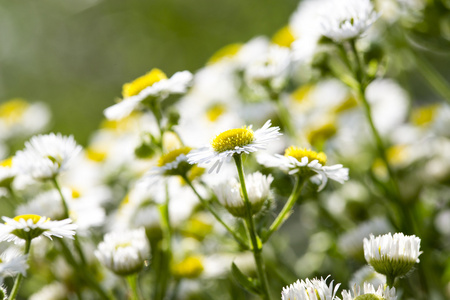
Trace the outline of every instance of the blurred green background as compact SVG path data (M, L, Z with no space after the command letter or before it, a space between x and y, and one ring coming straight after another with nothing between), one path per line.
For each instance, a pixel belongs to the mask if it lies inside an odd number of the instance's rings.
M257 35L271 35L288 22L289 17L298 4L298 0L231 0L221 1L199 0L48 0L0 0L0 102L16 97L22 97L29 101L42 101L49 104L53 114L53 122L50 130L73 135L79 143L86 144L90 133L96 128L103 117L102 110L113 104L115 99L121 96L122 84L142 75L154 67L158 67L170 75L177 71L186 70L194 71L202 67L210 56L217 50L230 43L247 41Z

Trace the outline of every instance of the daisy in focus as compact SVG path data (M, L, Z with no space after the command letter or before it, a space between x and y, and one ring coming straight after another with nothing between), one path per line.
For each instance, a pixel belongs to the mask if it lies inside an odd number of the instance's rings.
M344 290L342 293L343 300L354 300L358 299L377 300L383 299L384 300L397 300L396 292L395 288L391 288L387 287L385 289L383 285L380 285L377 290L372 284L365 282L364 287L362 294L360 287L355 285L352 290L354 295L349 291Z
M187 156L189 164L198 164L214 162L213 166L209 170L209 174L215 170L218 173L224 161L228 161L235 155L239 155L243 153L248 154L260 150L264 150L269 143L277 139L281 135L279 127L271 127L271 122L269 119L263 126L262 128L253 131L251 125L242 127L243 128L230 129L219 134L211 140L210 145L190 152Z
M258 162L268 167L279 167L292 175L297 174L305 178L310 178L315 183L320 184L319 191L323 189L329 178L342 184L349 179L348 175L349 171L348 168L343 168L343 165L339 164L329 166L325 166L328 157L322 152L318 153L309 149L292 146L285 150L284 156L277 154L273 156L262 155L258 157Z
M392 283L388 283L391 288L395 277L401 277L407 274L411 270L415 263L419 262L418 258L421 253L420 248L420 238L413 235L411 236L407 236L402 233L396 233L393 235L390 233L378 236L377 237L370 235L370 239L364 238L364 253L366 261L374 268L376 272L386 275L388 279L392 279Z
M52 240L52 236L63 238L68 238L73 239L76 232L77 225L73 224L71 219L66 219L58 221L53 221L48 218L37 215L28 214L30 215L20 215L13 218L2 217L5 222L4 224L0 224L0 241L13 241L16 243L20 243L23 241L30 241L43 235Z
M12 164L19 174L30 176L36 180L46 180L54 178L63 171L67 169L81 151L82 147L78 145L72 136L63 136L60 134L51 133L46 135L39 135L32 137L29 141L25 143L25 149L17 152L13 159Z
M180 94L185 93L193 78L193 75L188 71L176 72L171 78L167 78L165 73L158 69L155 68L146 74L123 86L123 97L122 101L104 110L104 113L107 119L112 120L119 120L130 115L133 111L138 109L143 105L145 101L162 100L166 98L171 94Z
M111 232L105 235L103 241L98 246L95 255L100 262L116 274L124 276L130 275L140 271L144 266L145 261L148 257L150 252L150 247L145 233L145 229L142 227L138 229L128 230L117 232Z
M333 290L333 280L328 286L326 282L329 276L325 279L321 278L320 280L316 278L311 280L307 278L306 280L298 280L294 283L288 286L283 288L282 293L282 300L288 300L292 299L301 300L329 300L340 299L335 297L335 295L340 285L341 284L337 284Z
M338 43L351 39L357 38L364 34L378 18L379 14L374 9L373 5L370 0L331 0L324 3L321 18L322 34L327 37Z

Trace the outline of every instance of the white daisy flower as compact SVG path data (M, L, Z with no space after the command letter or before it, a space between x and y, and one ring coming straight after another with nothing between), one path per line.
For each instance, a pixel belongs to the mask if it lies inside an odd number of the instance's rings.
M370 239L364 238L364 253L366 261L379 273L393 277L400 277L406 275L411 270L415 263L419 262L418 256L422 253L420 250L420 238L413 235L411 236L406 236L402 233L396 233L393 235L390 233L378 236L377 237L370 235Z
M43 299L50 300L60 300L67 299L69 291L66 288L62 283L58 282L53 282L53 283L46 285L39 290L39 291L35 293L30 296L29 300L39 300Z
M26 215L18 215L12 219L7 217L1 217L5 222L4 224L0 224L0 241L14 241L15 243L19 243L23 240L31 240L42 235L52 239L52 236L62 238L66 237L67 238L73 239L76 232L77 225L73 224L71 219L66 219L58 221L53 221L48 218L37 215L30 214Z
M341 284L337 284L333 290L333 280L328 286L326 282L329 276L325 279L321 278L320 280L316 278L311 280L310 279L300 280L294 283L289 286L283 288L282 293L282 300L288 300L292 299L301 300L332 300L339 299L335 295L340 285Z
M260 83L269 82L275 88L283 82L284 82L288 73L288 69L291 59L290 49L285 47L281 47L277 45L271 45L264 54L256 58L254 58L244 71L245 78L249 83L256 82Z
M298 174L306 178L310 178L315 183L320 184L319 191L323 189L329 178L342 184L349 179L348 172L349 172L348 168L345 168L340 164L329 166L324 166L327 160L326 155L322 152L318 153L309 149L292 146L285 150L285 155L274 154L275 156L262 155L257 158L258 162L268 167L279 167L291 174Z
M19 248L12 246L5 250L0 256L0 283L2 282L4 277L11 277L16 275L20 273L25 276L28 268L27 260L28 256L22 254L22 252Z
M94 201L98 199L79 197L76 195L76 191L65 188L63 188L62 192L69 209L69 216L77 226L78 234L85 233L88 228L102 225L105 219L105 212L98 202ZM65 213L61 200L61 196L55 188L38 195L30 201L17 207L16 212L18 215L25 214L45 215L51 219L57 220L63 218Z
M138 272L143 268L145 260L149 258L150 251L150 247L145 233L145 229L141 227L138 229L108 233L104 236L104 240L98 246L95 255L101 263L116 274L126 276Z
M192 164L199 163L207 163L214 161L214 165L210 168L209 173L213 172L217 167L217 174L219 171L224 161L229 161L233 155L244 153L248 154L260 150L265 149L267 144L277 139L281 135L279 127L271 127L271 122L269 119L260 129L253 131L251 125L225 131L221 133L211 140L210 146L191 151L187 156L188 162Z
M104 113L107 118L111 120L119 120L129 115L133 111L139 108L143 101L149 98L159 99L163 99L172 94L180 94L186 92L189 85L192 80L193 76L189 71L176 72L169 80L166 75L160 70L155 68L145 75L138 78L132 82L128 83L123 86L123 100L115 105L111 106L104 110Z
M327 37L338 43L350 39L359 37L366 32L377 19L378 19L379 15L374 9L373 5L370 0L331 0L326 2L322 8L321 24L322 28L322 34Z
M17 171L17 172L37 180L42 180L51 179L68 168L75 158L81 151L82 147L77 144L72 136L63 136L60 134L51 133L46 135L39 135L32 137L29 141L25 143L25 149L17 152L13 159L12 165Z
M355 285L352 290L354 295L352 295L351 291L347 291L345 290L342 292L343 300L368 299L367 300L397 300L396 292L395 288L388 288L390 287L385 288L383 284L378 286L377 290L372 284L365 282L363 291L361 294L360 286Z
M230 178L229 180L218 185L213 188L219 201L233 216L240 217L245 217L246 213L245 204L242 194L241 186L239 182L236 178ZM252 174L246 175L245 180L248 195L252 210L252 214L255 214L259 212L270 195L270 185L274 178L270 175L266 176L258 172Z
M193 166L186 161L188 161L187 154L193 149L189 147L181 147L168 152L162 155L159 159L156 167L152 168L148 173L144 175L144 179L155 176L185 175Z

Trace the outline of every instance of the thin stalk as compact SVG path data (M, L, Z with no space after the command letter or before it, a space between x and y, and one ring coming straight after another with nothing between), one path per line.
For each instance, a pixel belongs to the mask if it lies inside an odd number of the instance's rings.
M11 185L11 184L7 186L7 189L9 193L11 196L12 200L16 201L15 202L15 205L23 203L23 199L22 199L18 196L17 195Z
M246 214L245 223L248 228L251 244L256 266L262 292L261 296L263 299L270 300L270 296L268 288L268 282L266 274L265 269L264 261L262 255L262 244L257 235L255 227L253 218L251 204L247 192L243 167L241 155L234 155L233 157L235 161L238 172L243 196L246 209Z
M159 286L157 295L157 299L164 299L166 292L170 275L171 248L171 236L172 232L170 224L169 209L169 203L170 199L168 193L168 187L166 182L166 200L164 204L160 205L159 209L161 218L161 226L163 234L162 247L162 252L160 268L160 278L158 278L157 283L159 283Z
M15 280L14 284L9 297L8 299L10 300L14 300L16 297L18 293L23 277L22 273L19 273ZM27 239L25 242L25 244L24 255L28 255L30 251L31 245L31 240Z
M129 299L132 300L138 300L140 299L137 288L138 276L137 274L133 274L133 275L126 276L126 280L128 284L129 290L130 288Z
M365 73L363 67L364 64L363 63L356 48L356 41L357 40L354 39L350 40L350 45L353 53L355 57L356 66L355 71L356 77L361 86L362 85L363 85L365 78Z
M184 180L197 196L200 201L202 204L215 218L234 238L239 244L242 248L246 249L250 249L249 248L245 241L232 229L222 220L220 216L216 213L205 199L200 195L186 175L182 175L183 180Z
M303 187L304 180L298 175L293 189L288 199L283 208L271 225L267 233L263 236L262 240L264 244L276 230L277 231L280 226L289 218L291 211L293 207L301 193L302 185Z
M415 225L411 217L410 212L408 207L404 208L401 202L401 194L395 174L386 156L386 148L380 135L374 123L372 116L371 107L365 95L366 87L363 81L364 76L363 62L360 61L358 52L356 47L354 39L351 43L351 48L353 53L356 58L357 65L356 76L359 82L359 87L357 91L364 108L365 115L376 143L376 147L380 157L385 165L388 172L390 188L388 189L391 199L397 207L399 212L402 216L403 226L403 231L407 233L416 231ZM358 75L359 71L361 75Z
M417 65L419 70L424 78L435 91L443 97L446 101L450 103L450 85L444 77L436 70L432 64L425 59L422 55L418 55L413 49L409 52L411 52Z
M56 176L52 178L52 181L55 187L59 193L61 198L62 206L63 204L64 214L63 219L69 218L69 211L67 203L61 189L57 179Z
M392 288L394 287L395 277L396 276L390 275L386 275L386 285L390 287L388 288Z
M72 265L75 270L75 274L80 274L79 278L88 285L90 286L97 292L101 299L107 300L111 300L111 299L99 284L97 279L94 278L90 271L85 268L85 265L79 266L72 253L72 252L64 242L64 241L60 239L56 239L61 246L63 254L68 263Z
M60 195L64 210L64 217L62 218L69 218L69 211L68 207L67 202L63 194L57 179L56 176L52 179L52 181L58 191ZM74 240L74 244L77 251L83 264L87 265L87 261L80 243L77 235L75 235Z

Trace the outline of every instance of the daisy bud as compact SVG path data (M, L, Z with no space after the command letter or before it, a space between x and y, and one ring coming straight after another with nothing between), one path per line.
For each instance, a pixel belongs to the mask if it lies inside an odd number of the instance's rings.
M246 212L245 203L242 194L240 183L235 178L231 178L230 180L215 187L214 190L220 203L235 217L246 217ZM259 212L270 195L270 185L273 180L271 175L266 176L256 171L255 173L247 175L245 181L249 199L252 209L251 213L253 215Z
M420 238L413 235L411 236L406 236L402 233L396 233L393 235L390 233L375 237L371 234L369 239L364 238L364 253L366 260L377 272L385 275L389 278L401 277L407 274L412 268L416 262L419 262L418 256L422 253L419 249L420 247Z

